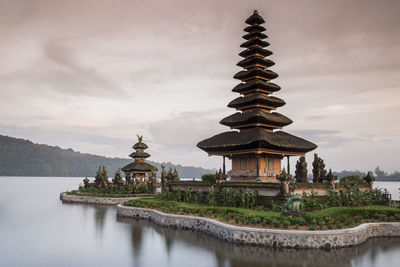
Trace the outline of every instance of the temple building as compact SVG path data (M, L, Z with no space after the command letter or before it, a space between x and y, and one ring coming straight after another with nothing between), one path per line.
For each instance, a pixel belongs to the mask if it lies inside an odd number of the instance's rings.
M129 156L135 160L131 163L123 167L122 169L125 173L129 173L132 177L134 182L135 181L142 181L146 180L146 174L151 172L154 168L156 171L156 167L152 166L152 165L145 162L146 157L147 159L151 155L143 151L149 147L144 143L143 142L143 136L138 136L138 141L133 147L136 151L130 154Z
M244 69L235 74L234 78L242 81L232 91L242 95L229 103L228 107L236 109L237 112L221 120L221 124L237 130L225 132L199 142L197 146L211 155L223 156L223 168L225 172L225 156L232 160L232 170L228 172L231 181L249 181L278 182L275 176L281 172L281 160L286 156L289 170L289 156L304 156L306 152L314 150L317 146L311 142L279 130L293 122L289 118L274 111L285 104L285 100L270 95L282 89L277 84L270 82L279 75L268 68L276 64L267 57L273 53L265 48L271 44L264 40L268 37L263 33L266 29L261 25L266 21L255 11L245 22L250 25L243 30L247 33L242 37L246 40L241 46L246 49L239 54L245 59L236 64Z

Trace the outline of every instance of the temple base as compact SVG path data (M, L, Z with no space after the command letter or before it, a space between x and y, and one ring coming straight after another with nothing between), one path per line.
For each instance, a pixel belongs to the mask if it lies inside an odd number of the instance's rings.
M240 171L234 171L232 170L227 173L230 178L229 182L256 182L258 177L261 179L261 182L278 183L279 183L278 179L274 176L268 176L267 173L260 173L260 176L257 176L257 173L254 171L246 171L248 170Z

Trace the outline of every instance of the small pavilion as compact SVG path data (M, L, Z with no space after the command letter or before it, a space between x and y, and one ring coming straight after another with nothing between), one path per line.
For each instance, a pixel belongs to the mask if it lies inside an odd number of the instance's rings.
M242 37L246 40L241 46L244 50L239 55L245 59L236 64L244 69L235 74L234 78L242 81L231 90L242 95L229 103L228 107L236 109L237 112L221 120L221 124L237 130L225 132L199 142L197 146L211 155L223 156L223 171L225 175L225 158L227 157L232 160L232 170L228 172L231 181L245 181L252 182L256 181L271 182L278 182L275 176L281 172L281 160L287 156L288 169L290 173L289 156L305 156L305 153L314 150L317 146L311 142L279 130L293 122L289 118L275 111L276 109L285 105L285 100L270 95L280 90L280 86L270 81L279 75L268 68L276 64L267 57L273 53L265 48L271 44L264 40L268 37L263 32L267 29L261 25L266 21L255 11L245 22L249 25L243 30L247 33Z
M138 141L133 147L134 150L135 148L135 152L131 153L129 156L135 160L131 163L123 167L122 170L123 171L132 175L133 181L145 181L146 179L146 174L151 172L152 170L156 170L156 167L152 166L152 165L145 162L146 157L147 159L151 155L143 151L149 147L144 143L143 142L143 136L138 136Z

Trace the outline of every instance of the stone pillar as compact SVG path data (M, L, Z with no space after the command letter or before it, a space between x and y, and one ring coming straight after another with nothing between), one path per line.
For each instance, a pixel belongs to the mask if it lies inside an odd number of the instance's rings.
M223 156L223 174L225 177L226 173L226 169L225 160L225 156Z

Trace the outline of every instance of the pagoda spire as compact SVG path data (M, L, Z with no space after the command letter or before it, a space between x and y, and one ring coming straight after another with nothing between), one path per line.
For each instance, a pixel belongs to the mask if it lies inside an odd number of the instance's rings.
M240 45L245 49L239 55L244 58L237 65L245 69L235 74L234 78L242 81L232 91L242 95L229 103L228 107L235 108L238 112L223 119L220 123L227 126L241 130L245 130L256 127L260 127L271 133L274 129L279 129L292 123L290 119L280 113L272 111L286 104L285 101L277 97L269 95L280 90L279 86L270 81L278 77L278 74L268 68L276 64L267 57L273 54L270 50L266 49L270 44L264 40L268 37L265 33L266 28L260 24L266 23L258 13L256 9L253 14L245 22L250 25L243 29L246 33L243 37L246 41Z

